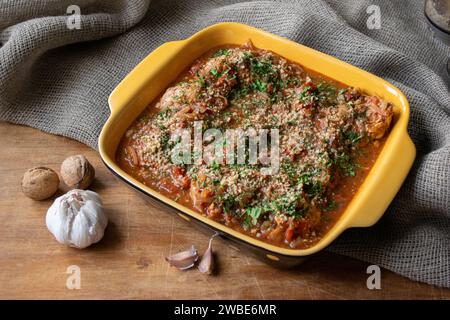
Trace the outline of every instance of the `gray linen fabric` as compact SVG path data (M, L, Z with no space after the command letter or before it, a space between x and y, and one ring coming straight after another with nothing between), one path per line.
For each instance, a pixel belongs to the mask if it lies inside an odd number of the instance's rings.
M229 0L128 1L72 0L65 1L0 0L0 119L14 123L26 124L48 132L74 138L95 148L99 133L109 114L107 99L110 92L135 65L157 47L166 41L182 39L211 24L226 21L242 22L291 39L334 56L376 74L398 86L408 97L412 110L409 130L418 150L416 162L403 187L381 221L373 228L348 230L328 250L374 263L415 280L450 288L450 95L441 75L443 65L450 53L450 49L432 37L422 14L424 1L380 0L342 1L334 0L262 1L241 2ZM81 30L71 30L66 27L66 8L75 2L81 9ZM381 29L369 29L366 24L369 15L366 10L371 5L378 5L381 13Z

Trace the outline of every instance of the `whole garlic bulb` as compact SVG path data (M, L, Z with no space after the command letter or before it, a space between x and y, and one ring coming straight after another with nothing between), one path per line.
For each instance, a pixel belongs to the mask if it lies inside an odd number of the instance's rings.
M101 240L108 222L108 219L102 208L102 202L98 194L92 191L75 189L57 198L47 212L46 219L47 228L55 237L57 241L63 244L78 248L84 248Z

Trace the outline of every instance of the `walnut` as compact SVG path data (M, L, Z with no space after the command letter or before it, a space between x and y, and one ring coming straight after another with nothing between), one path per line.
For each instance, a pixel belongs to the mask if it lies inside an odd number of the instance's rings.
M93 167L89 162L84 155L74 155L64 160L61 166L61 176L66 185L71 188L81 189L85 189L89 187L93 181L95 176L95 171Z
M58 176L56 172L51 169L44 167L36 167L26 171L23 177L21 187L22 185L22 192L27 196L35 200L43 200L48 198L55 194L59 186L60 181Z

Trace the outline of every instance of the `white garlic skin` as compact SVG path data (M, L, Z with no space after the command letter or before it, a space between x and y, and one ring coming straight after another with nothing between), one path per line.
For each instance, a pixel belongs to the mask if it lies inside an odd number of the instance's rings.
M102 202L98 194L92 191L75 189L57 198L47 212L46 219L47 228L55 237L57 241L63 244L81 249L89 246L101 240L108 222L108 219L103 210Z

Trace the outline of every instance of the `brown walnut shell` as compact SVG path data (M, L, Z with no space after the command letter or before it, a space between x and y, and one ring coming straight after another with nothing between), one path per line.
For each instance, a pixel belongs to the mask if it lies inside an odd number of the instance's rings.
M64 160L61 166L61 176L64 182L68 187L72 188L81 189L85 189L89 187L93 181L95 176L95 171L93 167L84 155L74 155Z
M23 193L30 198L37 200L43 200L48 198L55 194L59 186L60 181L57 173L50 168L42 167L36 167L30 169L26 171L23 177L21 185Z

